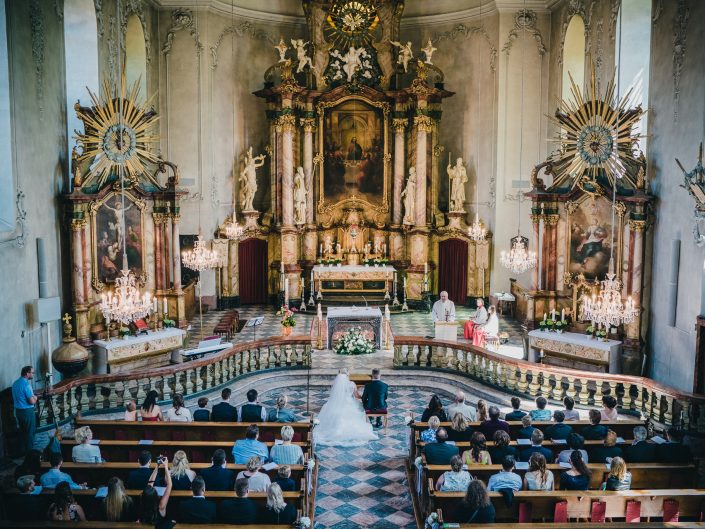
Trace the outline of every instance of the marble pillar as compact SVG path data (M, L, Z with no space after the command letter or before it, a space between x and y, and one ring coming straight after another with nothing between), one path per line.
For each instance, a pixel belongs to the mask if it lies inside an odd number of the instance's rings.
M173 279L173 289L175 293L180 294L181 292L181 277L180 244L179 239L180 235L179 224L179 215L172 215L171 218L172 246L172 257Z
M158 292L164 290L164 284L163 280L164 268L162 247L163 243L162 239L163 231L162 229L164 220L162 214L156 213L153 214L154 232L154 251L155 273L155 290Z
M74 220L71 226L72 230L73 274L73 280L74 298L76 305L82 305L85 303L84 288L84 270L83 239L82 235L85 221L80 221Z
M293 115L284 115L278 119L277 127L281 130L282 144L282 225L286 227L294 225L293 210L293 185L294 163L293 140L295 122Z
M427 150L428 133L432 130L433 121L430 117L421 115L414 118L414 123L416 127L416 176L417 180L416 187L416 221L415 225L418 227L426 226L427 222Z
M395 118L393 121L394 137L394 148L393 197L400 197L404 187L405 165L404 134L405 128L408 120ZM401 200L393 200L392 225L401 225L403 216L403 206Z
M533 215L531 216L533 235L533 242L538 245L540 238L539 232L540 222L540 215ZM539 288L539 269L541 265L540 263L532 269L531 274L531 290L536 292ZM543 256L541 256L541 261L543 261Z
M307 196L306 205L306 224L314 224L314 195L313 191L314 187L313 142L313 137L315 130L315 119L311 118L301 119L304 132L303 139L303 165L306 189L309 191Z

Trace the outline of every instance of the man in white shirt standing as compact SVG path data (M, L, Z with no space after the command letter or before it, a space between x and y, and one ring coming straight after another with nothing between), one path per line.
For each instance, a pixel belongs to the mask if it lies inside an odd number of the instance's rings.
M434 303L432 311L432 319L434 323L438 321L455 321L455 307L454 303L448 299L448 294L445 290L440 293L440 299Z
M474 328L477 326L484 325L488 320L488 313L484 305L484 300L481 298L477 298L476 302L477 310L475 316L472 320L467 321L464 328L464 335L465 339L472 340Z

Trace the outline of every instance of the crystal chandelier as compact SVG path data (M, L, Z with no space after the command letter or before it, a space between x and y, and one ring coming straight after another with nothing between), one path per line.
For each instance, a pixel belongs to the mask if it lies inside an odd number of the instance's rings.
M236 219L235 212L233 212L232 220L225 228L224 232L225 236L229 239L237 239L241 237L244 232L244 227L238 223Z
M601 325L606 328L611 327L616 327L623 323L628 324L633 322L638 315L639 310L630 296L625 303L623 303L621 293L621 282L617 279L614 272L609 272L601 283L601 290L598 295L593 294L592 297L584 296L583 301L583 316L586 320L590 320L596 325Z
M116 279L116 285L113 292L105 293L101 294L101 299L100 310L107 321L116 321L126 325L136 320L146 317L152 311L152 300L149 291L143 297L137 288L136 279L125 263L121 272L122 275Z
M486 236L486 229L483 224L479 217L478 213L476 213L474 221L472 225L468 229L468 235L470 239L477 242L485 240Z
M500 263L512 272L518 274L523 273L537 266L537 257L535 252L527 250L528 244L528 238L518 235L511 239L511 248L508 252L503 250L500 255Z
M192 250L182 252L182 262L186 267L199 272L219 267L220 259L218 253L207 248L206 241L205 242L200 234L199 234Z

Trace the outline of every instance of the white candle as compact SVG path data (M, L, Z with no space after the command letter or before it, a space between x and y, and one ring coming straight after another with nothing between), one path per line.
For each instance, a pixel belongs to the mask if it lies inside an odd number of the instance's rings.
M317 312L317 314L319 322L322 320L322 310L321 305L322 304L318 303Z
M546 321L547 319L547 315L545 312L543 316L543 321Z
M428 264L426 261L424 264L424 273L425 275L428 274Z
M153 309L152 309L154 313L156 313L158 309L158 302L156 298L156 296L153 301Z
M163 311L164 315L167 315L168 313L168 305L166 297L164 298L163 299Z
M565 308L562 308L561 313L561 321L564 322L565 320Z
M386 319L390 320L390 312L388 304L385 304L385 315Z
M284 293L285 305L287 305L288 307L289 289L289 278L285 278L284 289Z
M556 312L554 308L552 311L552 319L555 323L556 319Z
M311 273L310 284L310 288L313 289L314 283L314 274L312 269Z
M403 285L406 290L406 288L407 280L405 276L403 280Z
M319 255L323 256L323 246L321 242L319 245Z
M280 273L283 275L285 271L283 260L280 264Z

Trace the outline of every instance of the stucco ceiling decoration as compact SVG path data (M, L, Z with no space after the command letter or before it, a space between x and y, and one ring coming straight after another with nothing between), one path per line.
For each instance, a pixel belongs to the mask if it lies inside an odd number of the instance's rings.
M519 36L520 32L527 32L534 37L539 55L543 56L547 52L540 30L536 27L537 21L537 16L536 12L526 9L522 9L515 13L515 23L513 28L509 32L507 40L501 50L509 55L514 42Z
M210 46L211 61L210 66L210 70L216 70L218 63L218 52L221 45L226 36L235 34L234 35L240 38L247 36L253 39L266 41L273 46L277 44L277 39L265 31L256 27L249 21L243 21L239 23L229 26L222 31L218 37L214 45Z
M498 50L493 44L484 26L474 26L470 27L463 24L458 24L454 29L443 33L436 33L432 38L434 44L447 40L453 41L460 37L467 39L471 36L476 35L482 36L488 47L490 55L490 59L489 64L492 71L496 71L496 61L498 54Z

